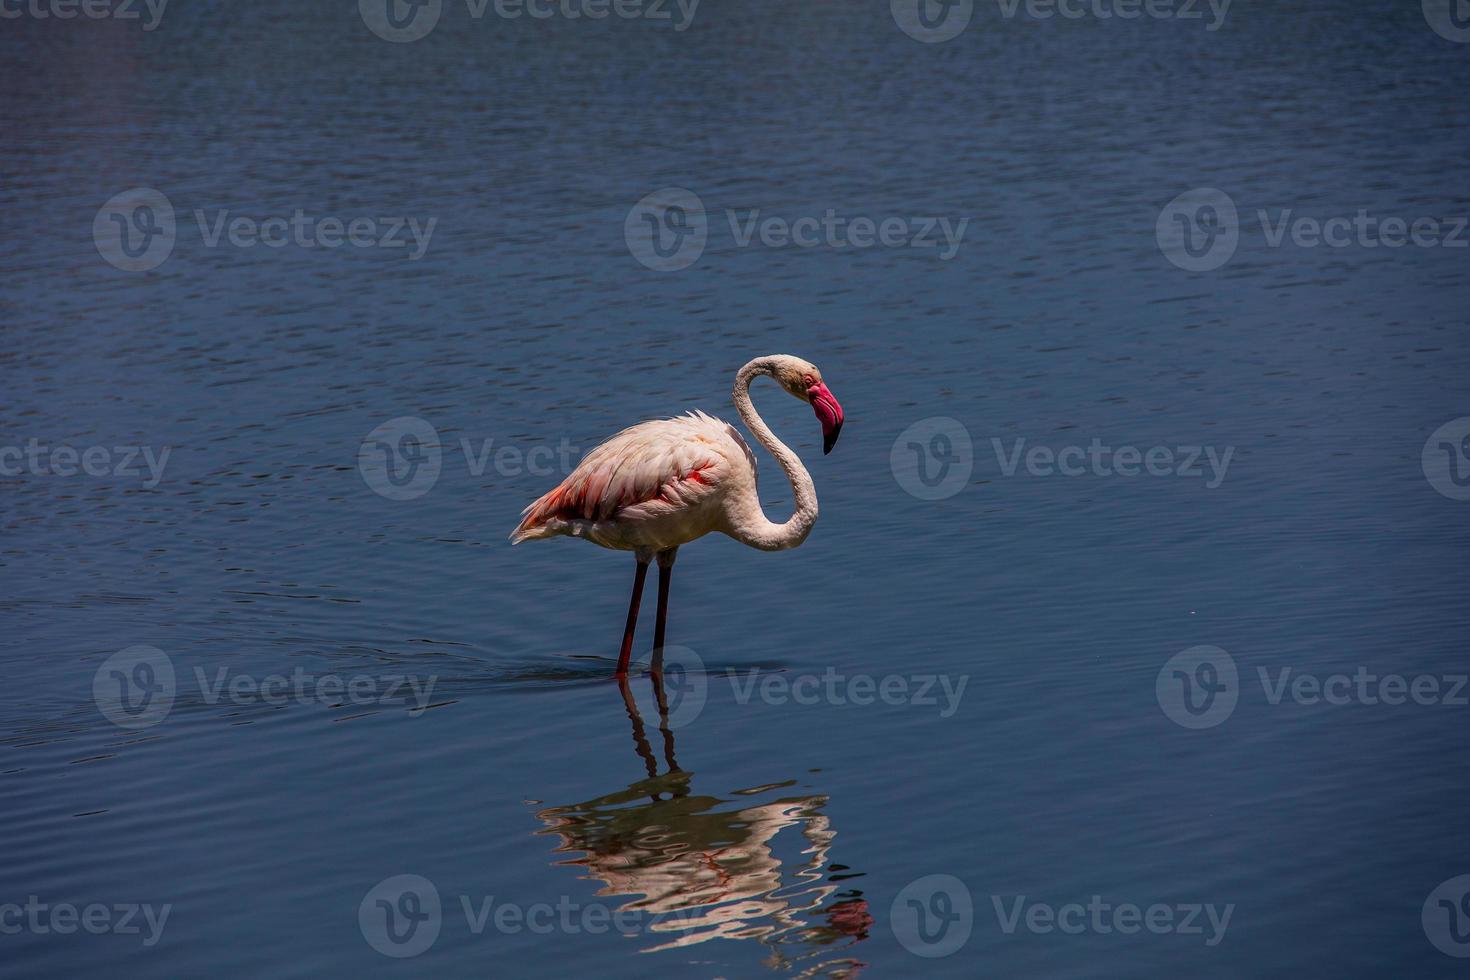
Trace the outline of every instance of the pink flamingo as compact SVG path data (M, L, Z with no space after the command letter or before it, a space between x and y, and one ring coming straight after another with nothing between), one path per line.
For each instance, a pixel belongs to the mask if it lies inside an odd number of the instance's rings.
M749 385L757 376L772 376L790 395L811 404L822 426L825 455L833 448L844 422L843 410L812 363L790 355L771 355L751 360L737 372L733 392L734 405L751 433L778 460L793 488L796 512L782 525L767 520L757 494L756 458L735 427L698 411L674 418L642 422L618 433L591 451L561 484L528 506L511 537L512 543L561 535L584 538L602 547L634 552L637 567L615 676L626 675L648 563L656 556L660 570L652 672L661 673L671 572L678 547L715 530L758 549L773 551L797 547L806 539L819 513L813 481L795 453L774 436L750 402Z

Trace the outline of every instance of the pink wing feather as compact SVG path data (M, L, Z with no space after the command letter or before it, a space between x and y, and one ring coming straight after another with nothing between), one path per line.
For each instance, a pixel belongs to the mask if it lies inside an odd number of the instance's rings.
M591 451L561 484L528 506L511 540L518 543L553 519L605 521L649 516L696 505L716 489L728 463L727 454L732 432L745 456L750 452L731 427L701 412L675 418L645 422L621 431Z

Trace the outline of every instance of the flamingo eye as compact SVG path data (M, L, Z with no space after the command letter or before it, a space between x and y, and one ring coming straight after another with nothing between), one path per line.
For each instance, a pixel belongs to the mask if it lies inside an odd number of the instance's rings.
M809 388L816 384L815 380L812 376L808 374L803 377L803 381L805 385Z

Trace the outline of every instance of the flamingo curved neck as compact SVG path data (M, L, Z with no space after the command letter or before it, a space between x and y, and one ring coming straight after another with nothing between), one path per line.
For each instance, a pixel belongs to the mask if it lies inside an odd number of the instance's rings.
M781 550L796 547L806 539L818 515L818 504L813 482L798 456L772 433L752 404L749 392L750 382L759 375L775 376L770 358L758 358L748 363L737 373L733 393L734 403L743 421L756 440L772 454L781 466L793 489L796 512L785 522L778 525L765 518L754 483L750 486L749 499L731 519L731 536L744 543L762 550Z

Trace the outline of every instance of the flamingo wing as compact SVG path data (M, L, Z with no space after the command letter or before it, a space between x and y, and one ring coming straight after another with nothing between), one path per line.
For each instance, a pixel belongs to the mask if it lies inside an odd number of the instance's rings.
M733 427L700 411L683 416L641 423L621 431L591 451L561 484L528 506L511 537L513 543L537 536L536 531L567 521L636 520L694 508L719 492L721 482L741 460L754 467L754 456Z

